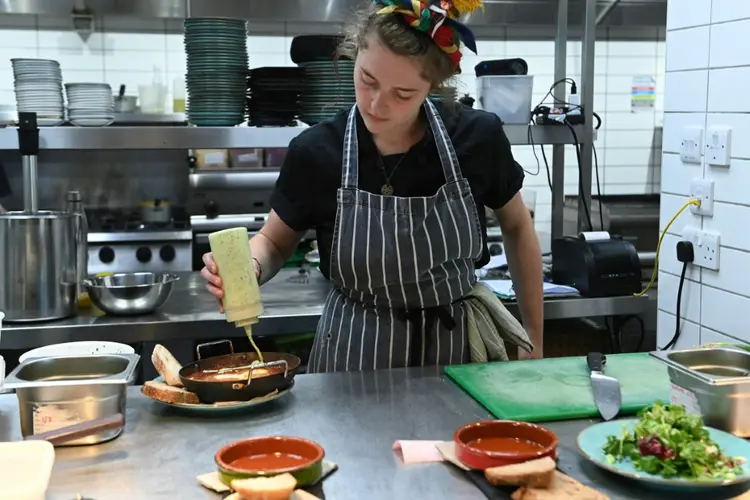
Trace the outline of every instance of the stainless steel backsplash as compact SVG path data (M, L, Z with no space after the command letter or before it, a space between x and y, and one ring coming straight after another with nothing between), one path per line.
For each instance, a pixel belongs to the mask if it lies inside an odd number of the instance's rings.
M157 198L167 200L174 205L186 206L188 197L188 151L41 151L39 158L39 185L40 209L62 209L65 205L66 192L70 190L81 190L85 207L112 208L133 207L140 201ZM0 161L6 169L12 191L11 197L0 199L0 203L8 210L21 210L23 203L22 175L20 153L13 151L0 151Z

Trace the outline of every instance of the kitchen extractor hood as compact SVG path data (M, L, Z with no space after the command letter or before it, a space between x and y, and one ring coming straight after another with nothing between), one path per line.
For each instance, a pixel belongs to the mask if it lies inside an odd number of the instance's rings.
M367 0L83 0L88 11L96 17L105 16L117 16L147 19L182 19L186 17L219 16L243 18L256 23L293 22L338 24L346 21L352 12L366 4ZM487 0L484 12L478 11L465 21L472 26L556 26L557 0ZM596 3L601 14L600 26L645 27L665 27L667 0L600 0ZM0 4L0 14L20 14L57 17L71 16L82 0L2 0ZM572 26L579 25L583 19L584 0L569 0L569 19Z

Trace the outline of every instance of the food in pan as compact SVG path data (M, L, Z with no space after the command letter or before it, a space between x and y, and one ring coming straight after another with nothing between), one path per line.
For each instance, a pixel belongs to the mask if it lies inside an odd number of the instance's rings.
M198 396L182 387L171 386L161 381L146 381L141 390L142 393L148 397L169 404L200 404Z
M637 470L667 478L681 478L700 481L733 480L742 474L742 465L746 462L746 458L726 456L719 447L710 437L701 417L697 415L688 415L683 406L658 402L640 411L638 415L639 420L634 428L624 428L620 436L608 436L607 442L603 448L609 463L613 463L629 460Z
M224 295L222 302L227 321L234 322L235 326L244 328L247 336L257 355L259 361L263 364L263 356L252 337L252 325L257 323L262 311L261 296L253 259L249 244L247 228L239 227L215 232L209 235L209 241L213 257L219 269L218 274L222 281L222 288Z
M169 386L179 387L183 386L179 376L179 372L182 366L176 359L168 349L158 343L155 347L151 357L153 365L159 374Z

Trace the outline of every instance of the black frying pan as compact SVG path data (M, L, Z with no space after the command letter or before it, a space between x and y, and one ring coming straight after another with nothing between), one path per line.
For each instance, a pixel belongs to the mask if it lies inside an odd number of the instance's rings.
M246 401L288 388L291 384L302 360L292 354L268 352L263 354L265 364L260 367L251 367L252 362L259 360L256 353L235 353L231 341L226 340L197 345L198 360L183 366L178 375L186 389L196 394L202 403L208 404L231 401ZM201 348L218 344L228 344L230 354L201 358Z

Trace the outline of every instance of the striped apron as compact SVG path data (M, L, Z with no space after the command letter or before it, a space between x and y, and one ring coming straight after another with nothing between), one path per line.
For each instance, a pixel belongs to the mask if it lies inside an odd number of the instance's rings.
M425 110L437 147L446 182L433 197L403 197L378 195L358 189L358 152L356 108L352 108L348 116L343 148L342 187L338 190L337 209L330 264L330 278L335 285L326 299L308 364L308 372L365 370L414 366L457 364L469 361L466 308L462 300L477 283L473 264L483 255L480 220L468 181L462 175L456 154L444 124L432 103L426 99Z

